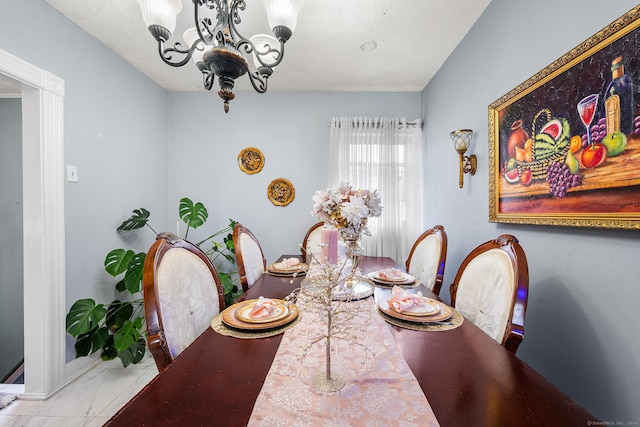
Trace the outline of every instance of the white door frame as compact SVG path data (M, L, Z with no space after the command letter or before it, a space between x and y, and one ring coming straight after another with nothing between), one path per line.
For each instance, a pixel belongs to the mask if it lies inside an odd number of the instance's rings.
M63 122L64 80L0 49L0 73L11 79L22 88L22 122L24 253L24 314L25 392L22 397L42 400L57 390L64 382L65 352L65 267Z

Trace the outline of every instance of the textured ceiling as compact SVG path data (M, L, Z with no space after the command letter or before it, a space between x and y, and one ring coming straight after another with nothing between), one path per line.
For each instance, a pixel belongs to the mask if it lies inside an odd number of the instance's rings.
M298 19L297 28L285 48L285 58L269 80L269 90L292 91L419 91L423 89L488 5L491 0L306 0ZM45 0L52 6L168 91L203 91L201 74L192 62L180 68L169 67L158 58L156 43L145 27L137 1L133 0ZM247 37L257 33L270 33L264 9L259 0L247 0L246 10L241 15L242 23L237 27ZM183 6L172 39L180 38L186 29L193 26L193 0L183 0ZM371 52L361 51L360 44L369 40L377 41L377 49ZM243 76L237 81L236 90L251 90L251 85L247 77Z

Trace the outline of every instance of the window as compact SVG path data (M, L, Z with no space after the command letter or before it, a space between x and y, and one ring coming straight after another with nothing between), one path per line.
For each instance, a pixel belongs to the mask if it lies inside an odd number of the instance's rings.
M419 122L408 122L404 119L378 118L344 118L332 118L331 126L329 179L332 184L347 182L354 188L378 190L383 204L383 213L381 217L372 219L368 225L373 237L362 238L367 255L390 256L400 264L406 259L412 243L422 231L422 132Z

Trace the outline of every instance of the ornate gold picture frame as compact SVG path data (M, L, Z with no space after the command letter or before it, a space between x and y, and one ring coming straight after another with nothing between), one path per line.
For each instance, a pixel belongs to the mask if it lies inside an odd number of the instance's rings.
M257 148L253 147L249 147L242 149L238 156L238 162L240 169L244 172L248 174L253 174L257 173L261 171L264 165L264 156L262 152Z
M638 6L493 103L489 107L489 218L490 222L614 228L640 229L640 94L640 6Z

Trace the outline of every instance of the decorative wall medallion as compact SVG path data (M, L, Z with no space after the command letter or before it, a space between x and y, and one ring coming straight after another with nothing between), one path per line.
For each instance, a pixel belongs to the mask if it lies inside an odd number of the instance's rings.
M264 157L262 152L258 148L252 147L247 147L240 152L238 156L238 161L240 169L244 172L248 174L253 174L257 173L261 171L264 165Z
M272 181L269 185L267 190L267 194L269 199L274 205L279 206L285 206L289 204L295 197L295 190L292 184L289 180L282 178L277 178Z

